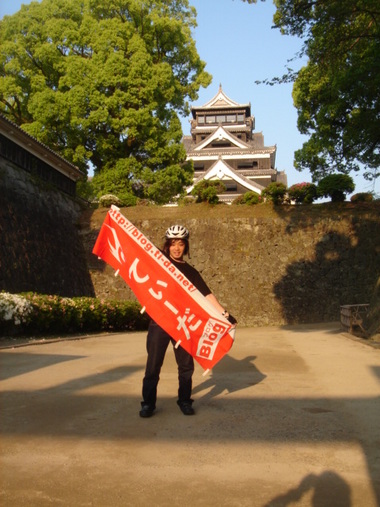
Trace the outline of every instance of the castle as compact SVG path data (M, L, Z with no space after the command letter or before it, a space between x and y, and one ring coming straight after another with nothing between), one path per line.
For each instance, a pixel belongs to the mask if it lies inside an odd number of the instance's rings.
M190 136L183 136L183 143L187 153L187 160L192 160L194 165L194 174L193 185L187 189L188 195L195 185L202 180L222 180L227 190L219 196L220 201L230 203L237 197L249 191L261 194L262 190L272 182L280 182L287 185L287 177L285 172L277 171L275 165L277 146L264 146L264 137L262 132L253 132L255 127L255 118L251 114L251 103L240 104L232 100L225 94L220 84L218 92L211 100L202 106L190 108L192 115Z

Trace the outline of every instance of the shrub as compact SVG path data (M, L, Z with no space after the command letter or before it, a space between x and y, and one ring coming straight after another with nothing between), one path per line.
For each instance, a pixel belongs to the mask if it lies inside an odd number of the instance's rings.
M195 204L196 200L194 196L190 195L188 195L183 197L178 200L178 205L181 206L187 206Z
M290 201L293 201L298 204L310 204L318 197L317 186L312 183L302 182L304 183L298 183L291 186L287 191Z
M131 207L137 205L139 202L139 198L133 194L129 192L121 192L120 195L121 206L124 207Z
M12 334L23 328L29 321L33 312L33 306L31 302L19 295L15 294L11 294L4 292L0 292L0 335L8 333Z
M321 197L331 197L331 202L341 202L345 201L346 194L354 191L355 187L353 180L349 175L345 174L330 174L319 181L318 186L318 195Z
M354 203L357 202L371 202L373 199L373 194L369 192L363 192L359 193L352 195L350 200Z
M192 195L196 197L196 202L207 202L210 204L215 204L219 202L218 194L223 193L226 189L225 185L219 180L203 180L196 184L191 192Z
M262 196L256 193L257 192L250 191L243 194L241 195L235 199L232 203L232 204L236 205L241 204L254 205L263 202Z
M148 199L137 199L135 203L135 206L146 207L153 205L154 205L154 202Z
M111 206L112 205L118 206L119 207L123 205L122 201L116 196L111 194L104 194L106 195L102 195L99 199L99 204L101 207L105 207L107 208Z
M54 333L66 333L75 328L75 308L72 302L69 298L65 298L55 295L41 295L33 293L26 293L22 295L33 305L33 313L24 329L34 334Z
M271 201L276 205L283 204L285 199L287 188L283 183L277 182L272 182L263 190L261 195L267 200Z
M31 335L48 335L90 332L140 330L147 328L149 317L145 314L140 313L141 305L134 301L105 301L89 297L65 298L54 295L41 295L33 293L27 293L16 295L0 292L0 337L8 334Z

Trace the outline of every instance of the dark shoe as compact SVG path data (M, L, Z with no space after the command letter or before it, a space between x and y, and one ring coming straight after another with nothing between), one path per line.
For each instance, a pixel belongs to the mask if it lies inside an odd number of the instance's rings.
M195 413L195 412L190 403L182 403L178 405L180 409L184 415L194 415Z
M147 404L143 404L141 409L139 413L140 417L146 418L151 417L154 413L154 408Z

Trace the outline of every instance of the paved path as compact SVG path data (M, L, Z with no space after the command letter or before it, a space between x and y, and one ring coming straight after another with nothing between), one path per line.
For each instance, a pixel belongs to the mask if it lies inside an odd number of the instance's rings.
M145 357L145 333L108 335L0 350L0 416L1 444L0 503L2 507L89 506L101 507L142 506L199 507L289 506L374 507L380 505L380 351L341 333L336 324L279 328L238 329L232 350L207 377L203 377L201 368L197 366L194 379L195 416L185 417L176 406L177 379L173 352L169 349L160 380L158 411L152 419L141 419L138 414Z

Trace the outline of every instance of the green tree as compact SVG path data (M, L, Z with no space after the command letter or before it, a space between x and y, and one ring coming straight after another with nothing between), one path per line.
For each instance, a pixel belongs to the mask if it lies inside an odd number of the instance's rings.
M271 182L267 187L263 189L262 194L261 192L262 197L272 202L276 205L284 204L287 189L286 185L280 182Z
M148 198L157 198L157 186L165 185L165 191L160 194L167 200L171 192L177 193L178 185L173 184L174 175L185 185L191 184L191 168L185 164L186 153L181 143L182 133L179 115L189 114L188 102L197 99L199 88L208 86L211 78L197 52L190 30L196 25L196 10L185 0L44 0L23 6L19 12L0 21L0 111L30 134L56 151L83 170L94 168L94 187L98 194L120 192L134 197L136 188Z
M321 179L318 184L318 194L322 197L331 197L332 202L343 202L345 199L345 195L354 191L355 185L352 179L349 175L345 174L330 174Z
M232 204L237 205L243 204L250 205L255 205L260 203L264 201L260 194L257 193L253 191L249 191L245 193L236 198L232 201Z
M196 184L190 193L196 197L196 202L207 202L210 204L218 204L219 200L218 194L222 193L227 189L221 180L203 180Z
M288 198L298 204L311 204L318 196L317 188L316 184L305 182L295 184L288 188L287 192L288 194Z
M270 83L294 81L293 100L298 112L298 128L301 133L311 136L295 154L295 167L299 170L309 169L315 182L332 172L363 171L364 177L370 180L379 176L380 153L380 9L378 0L273 0L277 8L274 18L274 24L282 33L302 38L304 44L300 55L308 57L308 63L298 73L290 70L283 76L266 82Z

